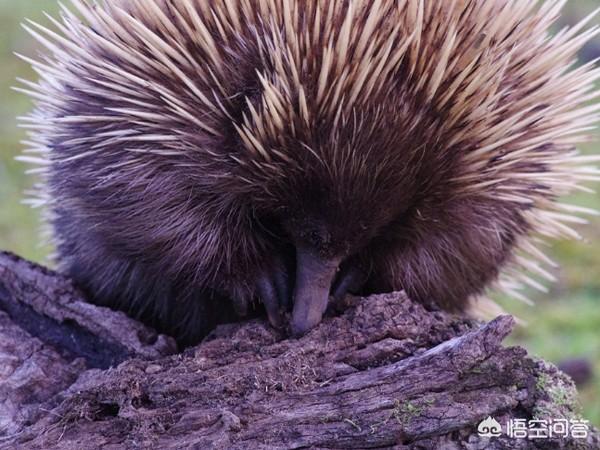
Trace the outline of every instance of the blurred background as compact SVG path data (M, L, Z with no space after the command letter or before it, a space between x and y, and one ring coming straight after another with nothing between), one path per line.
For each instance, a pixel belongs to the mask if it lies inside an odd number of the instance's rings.
M586 239L580 242L567 241L555 243L550 253L561 266L555 273L559 280L547 294L530 293L537 305L533 308L515 301L504 304L507 310L528 322L528 327L518 327L510 341L525 346L531 353L558 364L568 364L580 368L579 373L591 367L594 374L579 389L583 415L600 427L600 216L580 230ZM25 166L13 159L21 151L19 142L25 135L17 126L16 117L27 112L32 107L27 97L11 90L17 77L34 80L35 76L27 64L18 59L13 52L35 57L37 45L21 28L20 23L27 18L47 24L43 11L53 14L59 9L56 0L0 0L0 249L8 250L35 261L43 262L50 249L39 244L39 212L21 203L23 193L33 181L24 174ZM600 0L571 0L566 5L561 25L575 23L600 5ZM581 51L581 62L600 57L600 37L597 37ZM577 196L577 204L600 210L600 194ZM581 147L586 153L600 153L599 143ZM595 17L594 24L600 24L600 17Z

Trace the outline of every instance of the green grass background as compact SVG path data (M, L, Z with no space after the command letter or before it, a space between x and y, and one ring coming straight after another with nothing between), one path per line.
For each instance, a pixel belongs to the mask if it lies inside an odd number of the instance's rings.
M592 361L595 367L595 375L591 383L579 390L584 416L600 427L600 217L581 229L586 239L582 242L557 242L550 252L562 267L555 272L559 280L552 288L549 294L532 294L538 305L532 308L512 301L505 307L527 321L529 325L517 329L509 341L524 345L531 353L555 362L569 357L582 356ZM16 116L26 113L31 105L25 96L11 90L17 76L29 79L36 78L30 68L16 57L13 51L34 57L38 47L19 25L26 18L47 23L42 12L56 13L58 6L54 0L0 0L0 247L36 261L42 261L49 250L39 244L39 212L21 204L24 190L30 186L31 180L24 175L25 166L13 159L21 151L19 142L25 135L17 126ZM571 0L566 6L563 22L572 24L600 5L600 0ZM596 38L582 53L582 59L600 56L600 39ZM588 195L577 199L578 204L600 209L600 195ZM600 143L583 147L586 152L600 151Z

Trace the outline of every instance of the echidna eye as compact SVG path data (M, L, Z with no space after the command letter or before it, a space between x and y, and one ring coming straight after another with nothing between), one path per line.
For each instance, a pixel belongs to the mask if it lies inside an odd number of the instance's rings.
M308 236L310 241L314 243L318 243L320 240L320 235L315 231L311 231Z

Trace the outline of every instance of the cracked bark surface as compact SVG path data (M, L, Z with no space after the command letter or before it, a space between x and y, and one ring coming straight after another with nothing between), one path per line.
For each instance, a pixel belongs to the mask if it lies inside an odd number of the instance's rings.
M62 449L181 448L214 449L385 448L408 449L600 449L600 435L592 428L587 439L548 439L538 440L479 437L476 428L481 419L491 416L504 425L509 418L575 418L575 389L569 378L545 362L531 358L520 347L504 347L501 342L513 328L513 318L503 315L484 325L457 315L426 310L399 292L349 300L343 313L328 318L301 339L291 339L258 320L218 327L202 344L173 356L173 341L116 312L88 304L65 277L5 253L0 256L0 448Z

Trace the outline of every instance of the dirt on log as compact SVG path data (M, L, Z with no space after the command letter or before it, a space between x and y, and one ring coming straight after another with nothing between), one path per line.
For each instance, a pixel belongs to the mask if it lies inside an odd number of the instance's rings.
M486 324L440 311L428 311L399 293L348 299L344 311L327 317L322 324L300 339L291 339L260 320L220 326L201 344L176 355L173 339L160 335L119 313L87 303L68 278L4 252L0 254L0 448L51 449L348 449L383 448L406 449L600 449L600 434L590 426L587 438L516 439L505 436L508 419L577 419L576 392L572 381L549 363L529 357L521 347L503 347L501 341L510 333L514 320L503 315ZM476 426L489 415L503 426L499 437L481 437Z

